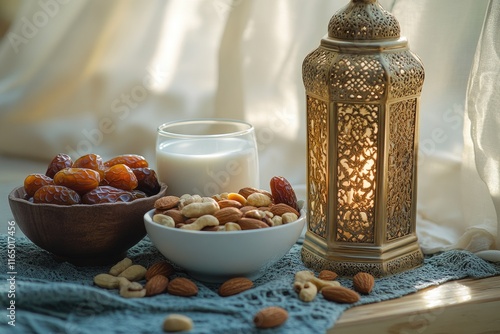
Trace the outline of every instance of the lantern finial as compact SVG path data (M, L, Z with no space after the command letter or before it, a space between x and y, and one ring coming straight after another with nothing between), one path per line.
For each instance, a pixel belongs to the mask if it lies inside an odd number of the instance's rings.
M328 28L328 36L332 38L347 40L369 40L396 39L400 37L400 27L398 22L394 16L380 5L377 0L352 0L349 4L337 12L331 19Z

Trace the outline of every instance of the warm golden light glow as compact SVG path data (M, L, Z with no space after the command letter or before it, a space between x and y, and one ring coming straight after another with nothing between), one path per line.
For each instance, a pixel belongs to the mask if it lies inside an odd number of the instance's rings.
M367 2L351 3L333 16L328 26L328 35L323 38L319 47L306 57L303 64L303 77L307 96L308 156L308 227L302 253L304 264L319 270L328 268L344 275L352 275L359 271L366 271L381 276L415 267L423 263L423 256L415 236L416 202L416 161L418 102L424 79L424 70L420 61L408 49L406 39L399 36L399 23L374 0Z
M451 287L449 285L445 286L439 286L428 291L424 294L425 308L431 309L434 308L446 306L452 303L460 303L465 302L472 299L472 294L470 288L464 285L457 282Z

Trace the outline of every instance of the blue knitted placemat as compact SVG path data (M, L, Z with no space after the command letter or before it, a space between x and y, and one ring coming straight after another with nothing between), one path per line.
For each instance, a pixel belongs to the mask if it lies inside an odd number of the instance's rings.
M284 333L289 334L322 333L332 327L343 311L352 306L328 302L319 294L313 302L307 303L300 301L293 289L294 274L298 271L307 269L300 260L301 245L298 244L263 276L254 282L255 287L238 295L221 298L217 293L218 285L206 284L196 281L200 291L197 296L187 298L166 294L136 299L121 298L117 290L104 290L93 285L93 277L97 274L108 271L111 266L95 267L76 267L68 263L57 263L50 254L37 247L24 237L15 237L15 247L9 246L6 235L1 235L2 271L0 275L2 292L0 297L3 313L0 319L0 333L162 333L162 322L168 313L181 313L193 318L195 328L189 333ZM433 285L466 277L481 278L500 274L500 267L479 258L470 252L457 250L426 257L424 265L416 269L389 277L377 279L375 287L370 295L363 296L356 305L376 302L399 297ZM253 326L253 317L262 307L281 306L289 312L289 318L282 326L274 329L258 330ZM146 267L163 258L147 237L128 251L128 256L136 263ZM10 275L7 261L10 248L15 250L15 275ZM10 311L6 308L13 302L15 306L15 327L8 324ZM340 278L342 285L352 287L351 279ZM180 271L177 276L186 276Z

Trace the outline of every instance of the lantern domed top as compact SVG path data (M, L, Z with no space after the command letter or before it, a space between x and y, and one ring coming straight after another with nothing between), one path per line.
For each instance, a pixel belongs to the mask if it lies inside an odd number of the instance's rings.
M343 40L374 40L397 39L400 37L400 27L398 22L394 16L380 6L377 0L352 0L349 4L340 10L331 18L328 28L328 37Z

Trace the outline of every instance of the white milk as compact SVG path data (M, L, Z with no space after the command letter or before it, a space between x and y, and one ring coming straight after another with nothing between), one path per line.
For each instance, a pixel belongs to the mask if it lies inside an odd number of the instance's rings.
M157 171L160 181L168 185L167 194L179 196L186 194L198 194L204 196L209 196L225 192L235 192L244 187L259 187L259 171L257 151L252 142L236 138L213 138L209 139L185 139L161 143L157 149L156 154Z

